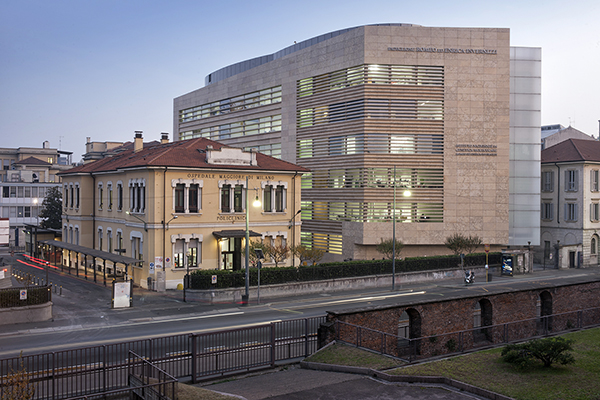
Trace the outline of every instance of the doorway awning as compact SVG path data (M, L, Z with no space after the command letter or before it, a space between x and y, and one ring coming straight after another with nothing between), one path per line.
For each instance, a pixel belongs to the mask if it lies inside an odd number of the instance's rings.
M246 234L246 231L242 229L238 229L240 230L227 230L217 231L213 232L213 234L217 239L228 238L245 238ZM262 234L249 230L249 236L252 237L262 237Z

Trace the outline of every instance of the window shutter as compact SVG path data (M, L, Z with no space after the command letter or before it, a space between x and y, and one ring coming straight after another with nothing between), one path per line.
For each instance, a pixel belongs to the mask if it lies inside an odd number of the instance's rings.
M578 191L578 172L580 171L575 170L574 172L573 170L574 187L573 191Z

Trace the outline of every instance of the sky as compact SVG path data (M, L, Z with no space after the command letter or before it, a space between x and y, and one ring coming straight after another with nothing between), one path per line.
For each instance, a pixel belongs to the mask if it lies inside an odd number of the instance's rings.
M0 0L0 147L41 147L44 141L49 141L50 147L73 152L73 161L81 160L87 136L93 141L131 141L135 131L144 131L144 141L159 140L161 131L173 138L173 99L204 86L204 76L227 65L278 51L297 42L340 29L375 23L409 23L434 27L489 27L510 28L512 46L542 47L542 125L555 124L570 125L590 135L598 136L600 115L600 31L597 26L600 15L600 2L596 0L557 1L553 0L457 1L355 0L252 1L124 0Z

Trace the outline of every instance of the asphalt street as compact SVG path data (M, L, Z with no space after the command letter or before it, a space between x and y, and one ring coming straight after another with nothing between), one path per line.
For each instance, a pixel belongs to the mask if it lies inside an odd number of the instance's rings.
M532 273L510 277L494 276L493 281L487 283L477 276L474 284L467 286L458 278L402 286L400 277L395 291L383 288L270 299L260 304L211 304L189 301L183 303L181 291L154 292L134 287L132 308L111 309L111 288L102 284L55 271L50 272L50 280L57 289L53 296L53 320L9 325L0 325L0 358L8 357L26 342L30 348L28 353L46 351L53 349L95 345L104 342L114 342L149 336L223 329L285 319L303 318L322 315L327 311L369 307L390 304L407 304L429 300L458 298L502 291L518 290L525 287L543 287L561 283L575 283L598 279L600 275L600 268L560 270L547 269L537 266ZM259 374L206 388L234 394L249 399L302 399L390 399L394 398L413 399L472 399L477 397L440 387L432 388L411 387L377 381L365 376L330 372L328 373L291 368L286 371L276 372L276 376ZM22 264L6 255L0 255L17 269L44 277L45 272Z

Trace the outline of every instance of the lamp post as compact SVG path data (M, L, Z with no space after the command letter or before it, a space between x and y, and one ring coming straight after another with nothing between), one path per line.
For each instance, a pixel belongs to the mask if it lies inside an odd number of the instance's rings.
M35 236L35 240L34 257L38 258L37 257L37 237L39 222L39 213L38 198L34 198L33 201L36 207L36 221Z
M290 218L289 227L292 231L292 246L296 247L295 240L295 220L296 216L302 212L302 208L296 212L296 213L291 219ZM295 267L295 258L294 254L292 254L292 267Z
M249 300L249 245L250 247L249 238L250 237L249 230L249 208L248 193L249 189L248 180L248 176L246 176L245 204L246 208L245 223L245 293L242 297L242 304L247 305ZM259 207L261 203L257 195L253 203L254 207Z
M393 242L392 273L392 290L395 290L395 275L396 271L395 267L396 253L396 166L394 166L393 179L393 238ZM411 197L411 193L408 189L403 192L403 197Z
M187 249L185 253L184 261L186 264L186 274L184 278L183 287L183 301L186 302L186 286L188 286L189 282L189 257L191 250L192 249Z

